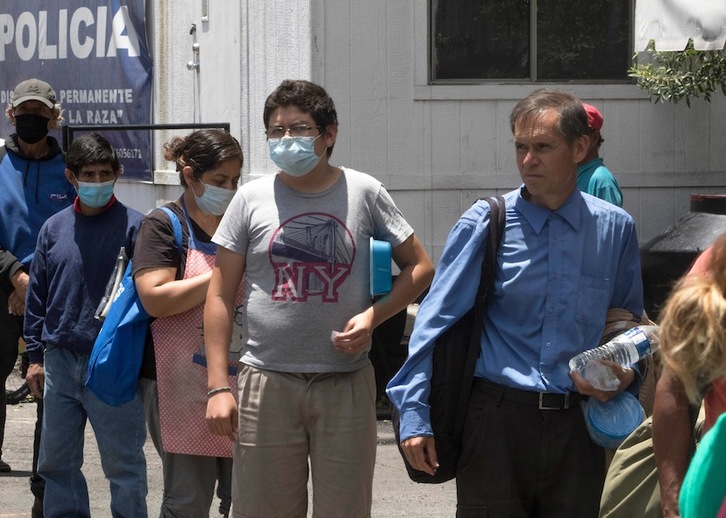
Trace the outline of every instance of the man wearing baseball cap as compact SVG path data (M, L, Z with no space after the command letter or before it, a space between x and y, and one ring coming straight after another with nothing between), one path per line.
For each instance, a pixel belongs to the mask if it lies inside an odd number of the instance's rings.
M56 94L49 83L33 78L19 83L13 91L12 99L6 110L6 117L16 129L16 133L10 135L0 147L0 217L0 382L0 458L2 453L6 412L4 397L5 380L14 367L23 325L24 305L28 282L28 274L40 228L50 216L72 204L75 198L75 189L65 178L65 160L57 140L48 135L49 130L59 127L62 121L60 105L56 101ZM43 480L36 473L42 411L42 400L38 400L38 421L36 425L31 486L35 501L32 511L32 518L42 517ZM8 472L12 468L0 459L0 472Z
M603 159L599 157L599 149L604 140L600 133L603 123L603 117L601 113L595 106L582 102L587 114L589 130L588 136L590 141L587 154L577 169L577 186L582 191L621 207L623 202L622 192L614 176L604 165Z

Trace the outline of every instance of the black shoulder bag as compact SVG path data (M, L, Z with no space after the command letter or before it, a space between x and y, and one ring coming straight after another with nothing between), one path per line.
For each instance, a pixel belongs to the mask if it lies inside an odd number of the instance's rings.
M474 306L436 340L433 353L433 368L429 400L431 423L439 466L434 476L413 468L408 462L400 445L400 415L394 404L392 419L396 440L410 478L417 483L442 483L455 478L461 449L461 439L469 402L476 364L481 346L481 334L488 297L492 290L496 265L496 258L505 223L505 207L503 197L482 198L490 204L488 241L481 271L481 277Z

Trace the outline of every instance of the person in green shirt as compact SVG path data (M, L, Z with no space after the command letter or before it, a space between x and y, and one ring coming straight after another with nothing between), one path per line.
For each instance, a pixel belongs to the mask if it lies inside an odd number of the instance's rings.
M588 119L588 129L589 145L587 153L583 161L578 164L577 173L577 186L582 191L621 207L623 203L623 196L617 181L611 172L605 167L603 159L599 155L599 150L604 140L601 134L601 130L603 123L603 117L600 111L595 107L586 103L582 103L586 111Z

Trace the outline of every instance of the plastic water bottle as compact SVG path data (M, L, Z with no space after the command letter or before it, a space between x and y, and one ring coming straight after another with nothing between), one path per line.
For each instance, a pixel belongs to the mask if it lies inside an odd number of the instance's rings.
M629 367L640 359L652 354L658 347L659 343L658 326L652 325L634 327L615 337L604 345L595 348L581 353L572 358L569 363L570 370L577 372L597 389L602 390L617 390L619 381L610 367L600 363L601 360L611 361L624 367Z

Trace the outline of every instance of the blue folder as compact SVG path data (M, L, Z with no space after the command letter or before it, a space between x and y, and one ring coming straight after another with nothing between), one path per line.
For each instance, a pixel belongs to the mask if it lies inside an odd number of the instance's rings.
M391 243L386 241L376 240L371 237L370 240L370 293L372 297L384 295L391 291L392 283L392 273L391 269L392 251Z

